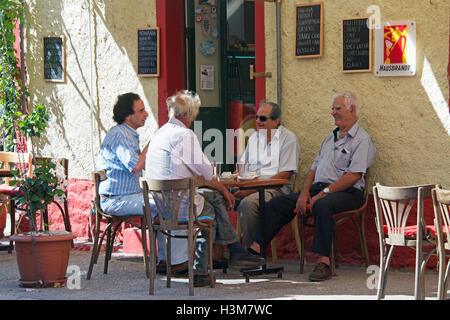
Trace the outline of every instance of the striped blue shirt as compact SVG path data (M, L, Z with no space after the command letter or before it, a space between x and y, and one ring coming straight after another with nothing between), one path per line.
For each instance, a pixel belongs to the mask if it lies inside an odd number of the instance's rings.
M142 171L134 175L132 171L137 164L140 152L139 141L139 134L125 123L112 127L106 136L100 148L97 161L97 170L106 170L107 179L101 182L99 188L100 195L122 195L141 192L139 181Z

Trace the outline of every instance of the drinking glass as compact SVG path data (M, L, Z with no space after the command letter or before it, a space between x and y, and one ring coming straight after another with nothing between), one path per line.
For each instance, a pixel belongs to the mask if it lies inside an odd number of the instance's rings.
M213 176L214 178L215 176L216 180L219 180L221 175L221 163L219 162L212 162Z

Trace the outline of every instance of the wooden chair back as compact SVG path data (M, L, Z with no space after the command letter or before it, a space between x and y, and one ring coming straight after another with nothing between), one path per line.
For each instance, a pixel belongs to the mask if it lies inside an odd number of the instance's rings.
M187 221L190 223L196 220L196 215L194 211L194 200L196 188L200 185L204 184L204 178L201 176L188 178L167 180L156 180L141 178L140 183L143 190L144 200L144 212L146 213L147 217L156 216L159 223L162 229L171 230L180 229L180 224ZM183 201L187 197L189 205L187 217L180 216L180 208ZM156 213L152 213L149 198L149 194L151 195L156 207ZM185 222L183 228L185 228Z
M438 243L443 249L450 250L450 190L442 189L440 185L437 185L432 191L433 204L435 217L435 222L436 232Z
M431 185L426 185L399 187L391 187L382 185L378 183L373 188L376 212L377 226L379 234L386 238L387 243L392 245L403 246L407 245L405 235L405 229L407 226L407 221L412 208L417 203L417 219L418 233L417 237L420 238L425 234L426 228L423 217L424 198L431 195L431 189L435 186ZM384 231L383 225L387 225L387 235Z
M0 166L2 169L15 170L19 170L24 173L28 176L32 175L32 153L24 153L8 152L0 151ZM10 178L5 178L5 184L9 185Z
M105 180L107 179L106 172L105 170L98 170L100 171L96 171L92 172L92 179L94 183L94 187L93 204L95 211L99 213L103 213L100 206L100 199L99 186L100 182Z

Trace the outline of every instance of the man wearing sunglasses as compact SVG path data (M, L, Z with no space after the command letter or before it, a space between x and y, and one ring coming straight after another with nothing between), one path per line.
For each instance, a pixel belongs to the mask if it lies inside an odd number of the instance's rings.
M262 101L256 115L256 123L257 131L250 137L246 148L239 161L246 164L246 168L250 171L254 171L259 175L290 180L292 184L277 188L265 190L265 200L269 201L271 198L285 194L289 194L297 172L300 147L297 138L294 133L281 125L281 108L275 103L266 101ZM249 248L252 243L257 229L259 225L259 196L257 190L239 190L234 193L235 198L239 200L238 210L241 221L243 238L242 245L245 248Z
M305 179L301 192L275 198L267 203L265 214L265 240L268 244L278 232L298 214L304 216L310 209L314 218L314 236L311 250L317 257L317 263L313 271L309 276L309 281L322 281L331 278L330 255L335 223L333 214L359 208L363 203L363 189L365 185L365 173L373 162L376 150L374 143L367 132L358 124L359 110L359 101L353 92L343 91L335 94L332 101L331 112L336 128L323 141L316 157ZM251 248L254 252L258 252L261 244L260 230L259 229Z

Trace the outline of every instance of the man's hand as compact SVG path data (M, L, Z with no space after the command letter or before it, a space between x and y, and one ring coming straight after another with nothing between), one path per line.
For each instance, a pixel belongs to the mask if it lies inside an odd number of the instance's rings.
M234 197L237 198L241 200L253 193L257 192L257 190L255 189L252 189L248 190L239 190L234 193Z
M303 190L300 194L297 200L295 209L294 210L294 214L299 214L303 215L306 213L308 205L311 201L311 197L309 191L307 190ZM309 206L312 207L312 206L313 205Z
M327 194L322 191L318 193L318 194L311 198L310 204L310 208L313 208L314 203L321 198L325 197Z
M235 199L233 195L225 187L225 191L222 192L224 199L227 205L227 209L229 210L233 210L235 205Z

